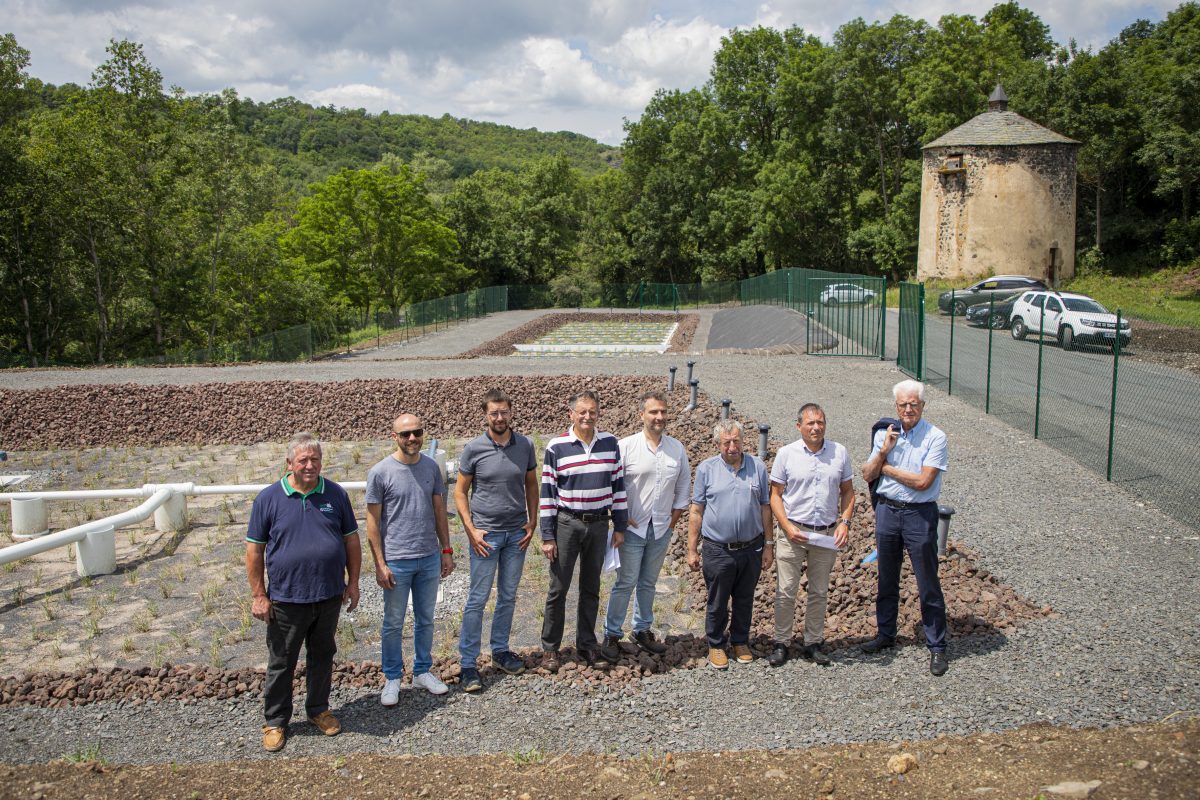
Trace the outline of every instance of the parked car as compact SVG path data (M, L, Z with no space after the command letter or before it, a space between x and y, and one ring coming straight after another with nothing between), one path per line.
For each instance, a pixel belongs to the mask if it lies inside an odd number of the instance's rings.
M966 310L964 317L967 323L978 326L986 326L996 329L1005 329L1009 327L1011 313L1015 303L1022 293L1018 292L1003 298L998 297L993 301L985 302L970 306Z
M852 303L866 303L876 298L876 293L857 284L845 283L837 283L826 286L821 293L819 299L820 303L824 305L834 305Z
M1117 317L1095 300L1085 295L1044 291L1031 291L1023 294L1017 299L1012 310L1010 328L1012 337L1018 341L1030 334L1054 337L1065 351L1082 344L1095 344L1112 348L1119 338L1121 348L1127 347L1131 339L1130 322L1121 319L1119 330Z
M1006 297L1014 293L1032 289L1049 289L1042 281L1028 276L1000 275L981 280L964 289L944 292L938 296L938 309L944 313L951 313L953 303L953 313L957 316L963 316L969 306L988 301L993 297Z

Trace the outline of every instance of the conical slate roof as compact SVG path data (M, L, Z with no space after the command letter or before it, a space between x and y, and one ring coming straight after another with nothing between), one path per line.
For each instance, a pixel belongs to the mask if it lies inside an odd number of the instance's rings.
M1013 112L1004 110L984 112L926 145L923 149L942 147L1004 145L1068 144L1079 145L1080 143L1033 122Z

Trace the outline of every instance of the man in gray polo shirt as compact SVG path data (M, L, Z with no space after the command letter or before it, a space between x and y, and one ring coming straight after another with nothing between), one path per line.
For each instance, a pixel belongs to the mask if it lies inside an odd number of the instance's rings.
M703 573L707 587L706 628L710 665L721 670L728 667L726 644L731 645L737 662L748 663L754 659L748 644L755 588L762 570L769 569L772 562L774 540L767 469L761 460L742 451L742 426L732 419L718 422L713 433L720 452L697 466L690 507L687 561L693 572L701 569L700 541L703 537Z
M796 426L802 438L780 449L771 469L771 509L782 534L777 543L777 591L775 605L775 645L768 660L772 667L786 662L793 633L797 590L807 562L808 580L804 638L800 655L822 666L829 665L830 659L822 650L829 580L838 552L847 542L854 497L851 467L846 447L825 439L826 421L822 408L813 402L801 406Z
M459 475L455 490L456 507L470 542L470 588L463 613L460 636L461 688L470 693L483 688L476 664L480 652L484 609L495 579L497 595L490 636L492 663L508 674L520 674L525 668L523 661L508 649L518 583L522 573L526 551L537 523L540 486L533 441L511 429L512 404L510 398L498 388L485 394L481 406L485 416L486 431L463 446L459 461Z
M431 672L434 613L439 581L455 569L450 544L445 502L446 485L437 461L421 452L424 435L423 423L413 414L402 414L393 421L392 434L398 449L369 469L366 491L368 540L374 561L377 583L384 589L384 616L381 628L382 666L386 681L380 698L383 706L397 705L404 669L402 632L410 594L412 598L414 619L413 685L443 695L448 687Z

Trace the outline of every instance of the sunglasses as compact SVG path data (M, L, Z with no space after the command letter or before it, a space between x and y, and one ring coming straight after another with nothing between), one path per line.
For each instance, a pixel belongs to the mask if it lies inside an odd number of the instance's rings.
M403 431L394 431L393 435L401 439L412 438L422 438L424 433L423 428Z

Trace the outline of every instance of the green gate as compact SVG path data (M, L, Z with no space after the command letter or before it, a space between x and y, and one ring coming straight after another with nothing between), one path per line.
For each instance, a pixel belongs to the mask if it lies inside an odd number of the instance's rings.
M795 298L795 307L804 309L806 316L806 336L809 354L884 358L885 343L886 277L840 275L835 277L806 278L800 285L800 296Z

